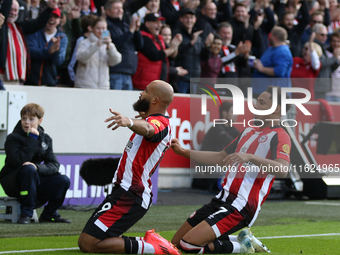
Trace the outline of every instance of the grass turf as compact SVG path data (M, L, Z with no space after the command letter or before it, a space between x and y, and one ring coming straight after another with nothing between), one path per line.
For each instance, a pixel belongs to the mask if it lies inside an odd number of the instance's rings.
M269 201L264 204L261 212L252 229L252 230L257 237L287 236L294 235L306 235L332 233L340 233L339 228L340 213L337 201L327 201L327 203L334 203L334 205L323 205L308 204L304 201L283 202ZM69 210L60 210L60 214L64 217L72 220L72 224L58 224L52 223L40 224L20 225L2 221L0 223L0 255L2 251L27 250L57 248L68 248L77 247L77 242L78 236L87 220L93 211L81 212ZM160 233L166 238L170 240L177 229L193 211L200 206L153 206L142 220L129 230L127 234L141 236L147 230L153 228ZM334 236L305 237L293 238L263 239L263 242L271 249L273 254L339 254L340 248L340 235ZM81 254L79 250L65 250L61 251L49 251L26 253L29 254Z

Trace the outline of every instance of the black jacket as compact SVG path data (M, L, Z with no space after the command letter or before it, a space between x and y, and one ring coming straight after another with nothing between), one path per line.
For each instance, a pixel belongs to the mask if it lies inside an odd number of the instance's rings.
M110 67L110 73L120 73L132 75L134 74L137 68L138 58L136 52L142 49L143 45L143 37L139 31L132 33L129 30L129 25L123 21L117 18L113 18L107 17L108 30L109 30L111 35L112 41L115 45L117 49L122 55L122 62L114 66Z
M19 121L11 134L8 135L5 144L5 151L6 155L5 164L0 173L0 181L6 175L12 171L19 169L23 163L28 162L32 162L37 166L38 170L37 170L40 176L49 176L59 174L59 167L60 165L53 151L52 144L52 140L50 136L44 132L44 129L40 126L38 127L39 135L38 140L32 137L27 135L22 128L21 121Z
M201 52L205 46L200 36L194 46L190 43L193 37L191 33L190 35L182 25L179 29L174 32L174 34L181 33L183 40L178 49L178 54L176 60L176 66L181 66L188 71L187 75L180 77L180 80L186 81L190 82L190 78L196 78L200 77L201 71ZM192 31L193 34L197 29Z

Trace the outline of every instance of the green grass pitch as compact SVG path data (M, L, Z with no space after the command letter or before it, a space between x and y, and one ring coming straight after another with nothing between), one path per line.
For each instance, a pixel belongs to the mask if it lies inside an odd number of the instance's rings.
M331 201L306 201L291 201L287 202L277 201L268 201L264 204L257 220L252 228L253 233L276 255L297 254L328 255L335 254L340 254L340 202L335 200ZM61 215L72 220L72 224L52 224L54 223L21 225L0 221L0 254L35 254L39 255L46 254L83 254L76 248L78 236L87 220L93 211L82 212L69 210L60 210ZM128 231L127 235L142 236L146 230L153 228L170 241L176 230L195 209L199 208L199 206L152 206L144 218ZM52 250L36 251L42 249L50 249ZM12 251L22 251L20 252L12 253L8 253ZM42 211L39 209L38 214Z

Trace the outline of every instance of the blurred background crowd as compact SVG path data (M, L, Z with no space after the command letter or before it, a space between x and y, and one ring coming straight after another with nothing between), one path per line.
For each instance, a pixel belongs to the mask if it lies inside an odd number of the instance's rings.
M178 93L196 93L196 87L190 84L190 78L209 78L212 83L218 78L227 78L245 92L251 86L255 95L263 92L268 85L289 86L306 88L312 93L312 99L326 99L330 101L340 101L340 13L340 7L337 0L158 0L0 0L0 86L5 87L14 84L54 86L101 89L142 90L152 81L156 79L168 81Z

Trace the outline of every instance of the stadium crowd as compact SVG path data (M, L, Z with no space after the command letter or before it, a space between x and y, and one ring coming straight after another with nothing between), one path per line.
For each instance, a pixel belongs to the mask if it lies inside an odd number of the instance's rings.
M268 85L301 87L310 90L313 99L326 99L330 101L340 101L340 31L340 10L338 0L167 0L0 0L0 86L14 84L39 85L103 89L144 90L147 84L154 80L168 81L177 93L196 93L195 86L190 85L190 78L210 78L213 83L216 78L228 78L245 92L248 87L252 86L255 94L261 94Z

